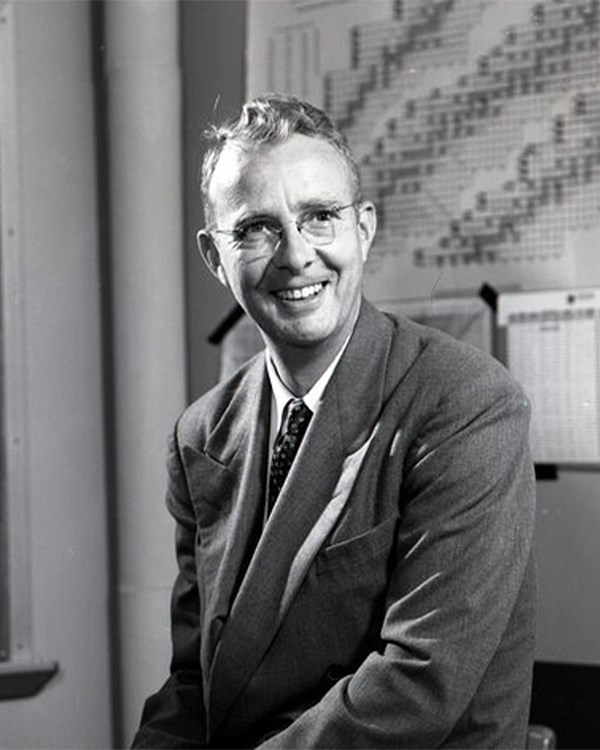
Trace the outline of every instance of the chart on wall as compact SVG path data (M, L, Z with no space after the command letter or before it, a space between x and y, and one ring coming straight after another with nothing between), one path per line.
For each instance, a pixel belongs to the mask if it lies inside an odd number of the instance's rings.
M498 323L506 338L506 356L509 369L521 384L532 405L530 441L534 461L541 463L570 463L600 467L600 288L580 288L576 290L559 290L500 294L498 302Z
M324 108L346 134L359 163L364 194L378 206L378 234L366 267L365 292L374 301L391 301L403 297L430 297L434 288L445 293L476 289L485 281L499 287L548 288L600 283L600 0L250 0L248 21L247 82L249 96L269 91L289 92Z

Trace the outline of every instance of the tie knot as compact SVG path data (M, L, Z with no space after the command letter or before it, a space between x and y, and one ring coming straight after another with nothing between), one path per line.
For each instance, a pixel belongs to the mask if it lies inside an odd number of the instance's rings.
M311 411L301 399L290 400L285 407L285 412L283 422L283 431L295 435L304 432L312 415Z

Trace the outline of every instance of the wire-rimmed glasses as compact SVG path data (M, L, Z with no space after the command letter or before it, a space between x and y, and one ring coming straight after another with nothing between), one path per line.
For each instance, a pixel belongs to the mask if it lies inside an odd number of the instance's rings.
M242 254L271 253L276 251L284 234L284 226L278 221L271 217L257 216L249 219L233 229L210 228L209 233L229 236L232 246ZM356 201L345 205L315 206L303 212L301 217L290 222L295 224L298 231L307 243L313 246L322 247L332 244L336 237L336 230L343 219L341 213L346 210L356 206Z

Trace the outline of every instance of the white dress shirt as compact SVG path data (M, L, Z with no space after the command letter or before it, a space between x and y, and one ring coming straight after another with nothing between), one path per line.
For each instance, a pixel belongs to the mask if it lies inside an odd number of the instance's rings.
M284 409L289 400L295 400L299 398L288 389L281 379L267 349L265 349L265 356L267 371L271 386L271 411L269 441L269 450L267 476L270 472L273 447L282 422ZM349 335L337 355L316 382L302 398L303 402L311 411L314 417L326 387L345 349L350 337ZM268 517L267 501L265 507L264 524Z
M269 443L271 453L276 438L281 425L284 409L290 399L295 400L299 398L288 389L281 379L267 349L265 353L266 365L272 391L271 402L271 411ZM350 337L349 335L340 350L328 367L305 395L301 398L314 415L328 383L348 343ZM269 471L270 469L270 455L269 456Z

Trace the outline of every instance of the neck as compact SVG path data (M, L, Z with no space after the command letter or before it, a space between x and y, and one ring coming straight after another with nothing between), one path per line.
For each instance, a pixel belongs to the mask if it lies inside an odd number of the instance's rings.
M358 305L351 319L347 320L347 325L332 338L327 338L317 343L305 346L274 340L262 332L264 339L281 380L296 397L303 397L311 388L334 360L341 350L354 329L359 315L360 305Z
M280 347L269 346L269 351L279 376L288 389L297 397L303 397L313 386L338 354L339 348L334 351L329 350L319 355L309 348L296 347L292 348L286 347L285 351L281 351Z

